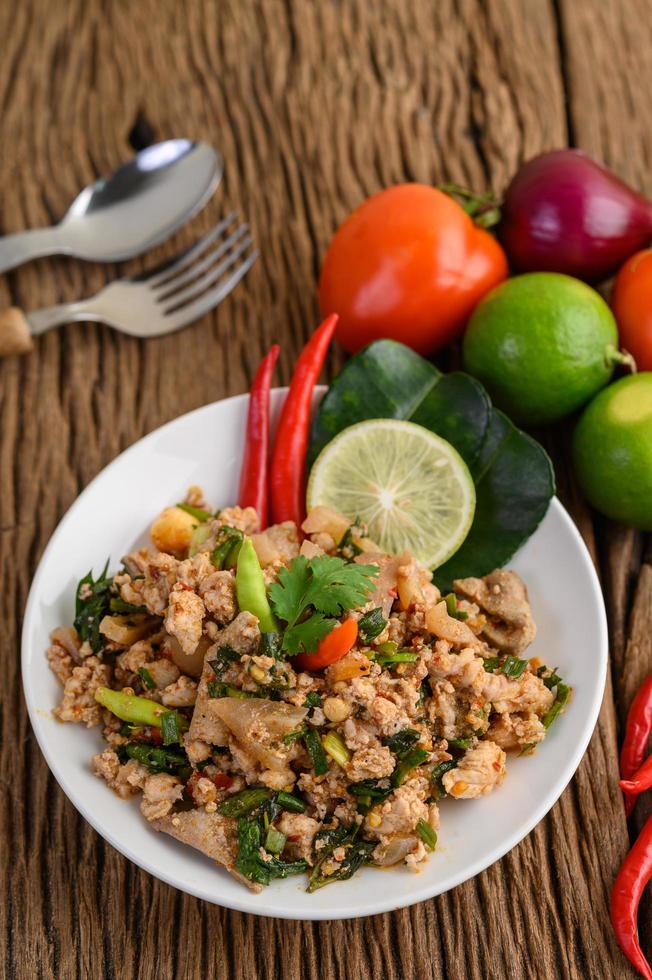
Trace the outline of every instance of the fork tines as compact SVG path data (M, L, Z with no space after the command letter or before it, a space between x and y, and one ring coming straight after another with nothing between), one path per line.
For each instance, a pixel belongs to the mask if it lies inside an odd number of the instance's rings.
M257 250L252 250L253 240L246 222L238 223L237 212L232 212L178 258L159 271L145 277L144 282L152 289L157 303L161 304L163 314L174 320L177 326L181 326L201 316L216 306L234 287L252 266L259 254Z

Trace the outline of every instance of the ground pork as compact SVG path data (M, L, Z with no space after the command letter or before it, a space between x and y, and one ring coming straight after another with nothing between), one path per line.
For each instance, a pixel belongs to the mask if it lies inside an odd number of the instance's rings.
M534 745L540 742L545 738L546 730L538 716L531 712L523 714L511 714L505 713L493 717L487 734L490 739L506 751L514 751L530 745Z
M220 526L229 526L240 530L249 535L256 531L259 525L259 519L256 510L252 507L241 508L237 506L220 509L217 520Z
M490 740L483 740L465 753L458 763L457 767L444 774L442 781L446 792L458 799L472 799L487 794L504 780L506 756L502 748Z
M205 609L202 599L186 586L177 583L172 589L169 598L169 603L165 617L165 628L169 634L175 637L184 653L190 655L194 652L202 635L202 627Z
M160 819L168 814L176 801L182 797L184 786L175 776L164 773L148 776L143 787L143 797L140 807L142 813L148 821Z
M525 711L534 712L539 715L545 714L550 707L554 699L554 695L545 685L542 680L526 669L520 678L510 679L501 673L484 673L482 679L481 692L486 699L491 702L495 711L499 713L517 713Z
M318 821L304 814L298 814L284 811L279 819L278 829L286 835L287 841L286 849L290 858L294 860L306 860L311 866L313 862L312 851L312 844L319 827Z
M58 643L54 642L47 650L46 655L50 668L63 686L70 677L71 677L75 662L69 653Z
M428 782L425 778L417 777L397 788L386 801L370 810L365 819L365 831L371 836L380 840L395 835L406 835L413 831L420 819L428 820L428 806L425 801L429 791ZM376 824L379 816L380 823Z
M378 743L376 746L360 749L354 752L347 766L347 773L353 783L365 779L374 778L382 778L390 775L395 767L395 760L389 748Z
M214 571L201 581L199 587L199 593L203 600L208 612L220 624L230 623L236 616L238 610L234 574L229 571Z
M145 605L151 614L162 616L165 612L170 591L176 580L178 561L173 556L162 552L153 554L146 548L125 557L124 562L129 568L133 568L133 573L143 577L135 578L128 574L117 575L114 580L119 587L121 596L124 600L135 605Z
M164 705L171 708L179 708L190 707L195 704L197 696L197 682L182 674L178 679L166 686L161 693L161 700Z
M74 667L70 675L65 681L62 700L58 707L54 709L54 714L61 722L84 722L89 728L102 722L103 709L96 701L94 695L98 687L110 685L111 676L111 668L94 656L88 656L82 665Z
M109 749L92 757L91 764L95 775L105 780L110 788L121 798L126 798L139 792L144 785L148 777L148 770L136 760L130 759L126 764L121 764L115 751Z

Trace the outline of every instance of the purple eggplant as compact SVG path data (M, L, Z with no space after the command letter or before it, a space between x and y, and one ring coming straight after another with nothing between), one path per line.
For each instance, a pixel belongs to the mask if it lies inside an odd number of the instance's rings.
M601 164L580 150L562 149L541 154L523 165L512 180L505 194L499 236L515 271L551 271L564 273L592 283L600 282L615 273L627 258L652 240L652 203L629 187Z

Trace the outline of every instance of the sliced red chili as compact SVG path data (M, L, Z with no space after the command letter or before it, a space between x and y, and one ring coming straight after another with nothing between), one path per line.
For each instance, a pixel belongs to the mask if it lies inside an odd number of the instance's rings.
M267 527L269 516L269 446L271 378L280 350L279 345L274 344L261 362L253 381L249 399L245 445L240 480L238 503L243 508L250 506L256 509L261 530Z
M272 457L270 482L272 519L274 523L293 521L300 526L305 516L305 473L313 390L319 375L339 317L332 313L317 329L308 341L298 359L278 425Z

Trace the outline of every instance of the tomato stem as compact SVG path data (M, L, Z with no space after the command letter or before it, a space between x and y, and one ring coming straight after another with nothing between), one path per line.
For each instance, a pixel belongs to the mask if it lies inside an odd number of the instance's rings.
M489 191L482 194L477 194L469 189L457 184L448 182L438 185L438 189L452 198L473 220L477 226L488 229L498 224L501 218L501 211L494 192Z

